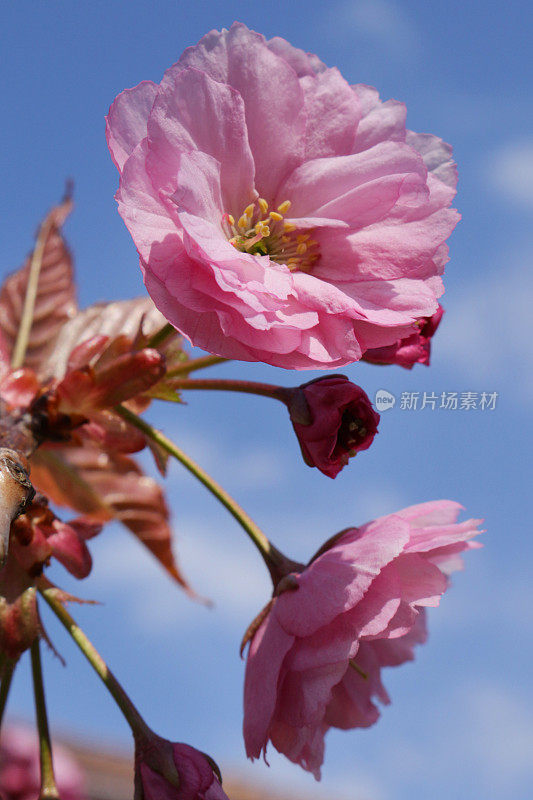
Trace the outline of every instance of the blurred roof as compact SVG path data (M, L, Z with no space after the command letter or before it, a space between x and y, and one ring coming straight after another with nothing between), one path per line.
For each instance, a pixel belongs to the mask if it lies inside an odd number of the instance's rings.
M125 752L102 750L93 745L61 739L61 743L68 748L86 774L88 796L90 800L131 800L133 787L133 776L132 755ZM265 787L231 775L224 774L224 789L231 800L305 800L300 796L274 793Z

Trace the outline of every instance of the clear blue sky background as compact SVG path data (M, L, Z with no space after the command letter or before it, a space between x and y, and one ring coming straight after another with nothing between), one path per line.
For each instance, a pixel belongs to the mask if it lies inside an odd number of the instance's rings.
M460 500L470 515L486 517L485 549L470 554L439 609L430 612L430 638L414 663L384 674L393 702L373 729L329 734L322 786L273 753L270 771L262 764L246 766L240 732L243 666L237 654L241 633L268 595L268 580L251 547L226 513L174 464L167 482L181 563L197 589L217 602L214 611L190 604L126 532L109 527L93 545L95 569L78 593L104 601L105 606L75 611L153 726L168 738L188 741L209 752L227 769L249 773L273 786L347 800L469 799L531 798L533 737L531 667L532 657L530 406L533 396L531 337L533 229L533 107L531 103L531 5L524 0L486 3L367 0L250 3L239 0L180 2L129 0L84 3L16 1L3 7L0 46L4 62L1 186L2 271L20 265L41 215L61 196L66 176L76 179L76 210L65 230L76 257L81 303L130 297L143 291L133 245L114 205L117 175L104 142L104 114L117 93L143 79L159 80L167 66L211 28L227 27L236 18L268 36L280 35L338 67L349 81L374 84L384 97L406 101L411 129L436 133L453 144L461 176L457 204L464 218L452 238L444 300L447 313L435 342L432 368L405 370L356 365L345 371L373 397L375 391L497 391L500 397L495 411L391 410L383 414L380 434L370 451L357 457L334 482L302 464L284 409L261 398L191 395L188 407L151 407L149 415L231 490L275 541L302 560L333 532L412 503L443 497ZM128 732L119 714L55 622L46 616L48 631L68 662L66 670L51 655L44 660L53 729L86 733L113 746L128 746ZM211 372L290 384L300 377L260 365L234 364ZM28 666L21 665L9 707L12 716L32 717ZM57 568L55 578L70 589L74 584Z

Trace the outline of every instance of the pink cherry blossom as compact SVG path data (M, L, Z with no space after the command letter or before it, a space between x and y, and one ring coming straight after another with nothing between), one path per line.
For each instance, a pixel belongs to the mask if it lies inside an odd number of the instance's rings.
M355 454L369 448L376 434L380 416L375 412L369 399L364 390L342 375L335 375L316 380L290 391L288 405L294 429L299 441L304 459L309 466L316 467L327 476L334 478Z
M168 742L157 737L160 746L150 746L146 752L139 746L136 752L136 796L140 800L228 800L213 769L214 764L205 754L186 744ZM172 762L165 768L173 774L167 778L161 774L162 766L155 770L153 761L163 755ZM165 759L160 763L165 765ZM174 783L179 783L178 789Z
M446 241L460 217L449 207L455 194L456 174L449 146L435 136L406 131L404 104L391 100L382 103L376 90L364 85L349 86L340 73L278 38L269 41L236 22L229 31L212 31L168 69L159 85L147 80L117 96L107 118L108 145L121 177L117 197L119 210L136 244L146 286L161 313L197 346L221 356L299 369L340 367L360 359L366 350L390 346L416 332L419 319L434 315L443 288L440 276L448 259Z
M367 350L364 356L365 361L377 364L396 364L405 368L410 369L417 363L429 366L431 347L431 340L439 325L444 313L444 309L440 305L438 309L431 317L420 320L417 332L400 340L395 344L384 347Z
M390 699L381 681L381 667L396 666L414 658L414 646L426 640L425 607L438 605L449 584L448 573L463 566L459 553L480 545L469 540L478 534L478 519L457 523L461 505L443 500L413 506L354 529L349 529L327 542L306 568L292 573L278 589L269 611L252 637L247 660L244 696L244 738L248 757L258 758L270 740L276 749L319 778L324 752L324 735L330 727L345 729L372 726L380 716L376 700L388 705Z

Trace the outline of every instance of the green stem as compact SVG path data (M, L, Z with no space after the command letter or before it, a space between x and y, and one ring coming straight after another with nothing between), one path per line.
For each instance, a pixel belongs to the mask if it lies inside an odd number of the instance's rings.
M163 327L156 332L147 342L146 347L156 349L160 345L168 338L173 335L177 333L176 329L169 323L166 323Z
M17 662L6 657L1 673L0 692L0 730L1 728L5 709L14 672Z
M52 747L47 716L40 651L40 640L37 636L31 647L31 658L35 703L40 752L41 786L39 800L59 800L59 795L56 784L53 767Z
M12 369L17 369L23 365L29 340L32 324L41 268L46 241L52 225L52 220L48 217L41 225L31 260L22 314L12 356L11 363Z
M212 355L189 360L178 366L166 373L166 378L171 378L183 375L188 375L190 372L227 362L230 359Z
M284 402L287 391L284 387L269 384L239 380L223 379L180 379L171 385L176 388L188 390L205 390L230 391L264 396Z
M124 406L115 406L115 411L125 420L137 428L169 454L175 458L205 486L225 507L233 516L245 531L259 551L272 574L272 567L277 568L280 563L286 563L286 558L271 543L265 535L244 510L217 482L167 437Z
M42 580L38 585L39 592L63 625L100 678L108 690L122 712L131 729L134 736L151 733L145 722L120 684L96 649L57 597L57 588Z

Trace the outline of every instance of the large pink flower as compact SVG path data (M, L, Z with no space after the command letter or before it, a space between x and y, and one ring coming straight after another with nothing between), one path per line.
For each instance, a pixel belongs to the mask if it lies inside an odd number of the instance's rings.
M366 350L391 345L417 331L416 321L433 315L443 288L440 280L448 255L445 243L459 217L449 206L455 193L456 175L449 146L432 135L405 131L405 106L395 101L381 102L375 89L362 85L350 86L337 71L279 38L269 41L236 22L229 31L211 31L166 72L160 85L146 81L116 97L107 119L108 144L120 173L119 210L137 246L147 289L163 314L196 345L222 356L298 369L338 367L359 360Z
M330 727L345 729L371 726L380 715L374 700L390 703L380 678L381 666L395 666L414 658L413 646L426 640L425 606L436 606L448 585L448 573L463 566L459 553L479 545L468 540L478 534L479 519L456 523L461 506L445 500L413 506L342 534L325 545L307 568L284 578L267 614L252 638L247 661L244 696L244 737L248 757L257 758L270 742L287 757L319 777L324 751L324 735Z

